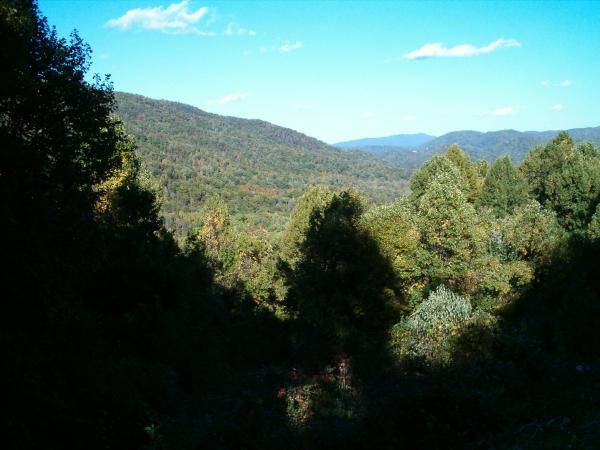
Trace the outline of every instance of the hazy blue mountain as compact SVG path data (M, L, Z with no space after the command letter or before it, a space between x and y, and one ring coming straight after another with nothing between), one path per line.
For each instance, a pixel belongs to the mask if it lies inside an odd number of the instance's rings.
M332 144L336 147L343 148L357 148L374 153L376 153L379 147L392 147L414 148L433 140L436 137L421 133L416 134L402 134L384 137L372 138L367 138L342 142Z
M501 130L489 132L467 131L457 131L448 133L428 141L416 147L396 146L391 145L371 146L367 145L352 147L375 154L382 159L407 168L415 168L419 166L433 155L444 152L449 146L455 143L460 145L475 161L485 159L492 162L500 156L507 154L511 156L512 160L517 163L523 160L528 151L534 146L545 143L560 132L558 130L544 131L540 132L532 131ZM577 142L590 141L600 146L600 127L567 129Z

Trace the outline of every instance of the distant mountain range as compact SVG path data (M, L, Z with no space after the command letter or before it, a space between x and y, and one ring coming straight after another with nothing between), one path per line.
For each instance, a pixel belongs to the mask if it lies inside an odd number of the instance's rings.
M359 149L367 147L393 147L414 148L431 141L437 137L421 133L416 134L404 134L375 138L367 138L336 143L334 146L341 148L348 148Z
M211 114L191 106L169 101L150 99L142 96L117 92L116 97L117 113L123 121L127 132L135 138L139 155L144 165L162 189L163 199L162 211L169 227L183 234L194 224L200 211L208 198L217 195L224 199L235 219L261 225L271 230L279 230L284 227L295 201L309 186L319 184L335 188L356 187L377 203L390 201L408 191L408 171L398 166L365 152L335 148L301 133L260 120L250 120Z
M404 142L412 142L413 136L428 136L426 135L401 135L379 138L368 138L350 142L350 146L345 143L333 144L337 147L357 149L372 153L383 159L408 168L416 168L435 154L444 152L451 145L455 143L459 145L475 160L480 160L484 159L492 162L500 156L507 154L516 162L522 161L529 150L536 145L544 144L560 131L544 131L540 132L532 131L521 132L514 130L502 130L490 132L462 131L451 132L435 138L430 139L418 145L393 145L389 143L391 138L397 142L403 142L403 136L407 138ZM588 140L600 146L600 126L591 128L581 128L566 130L579 142ZM363 142L365 145L353 145L358 142Z

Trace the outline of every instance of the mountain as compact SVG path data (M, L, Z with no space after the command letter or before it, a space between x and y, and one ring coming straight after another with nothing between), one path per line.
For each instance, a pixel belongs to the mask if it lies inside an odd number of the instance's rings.
M533 131L520 132L515 130L503 130L483 133L475 131L460 131L448 133L422 145L417 149L419 154L426 158L433 154L443 152L446 148L454 143L458 144L474 159L478 160L485 159L492 162L503 154L509 154L515 163L522 161L529 150L536 145L544 144L558 134L559 130L537 132ZM600 127L593 128L581 128L567 130L575 140L579 142L588 140L600 145Z
M374 146L360 146L355 148L375 154L382 159L407 168L416 168L435 154L442 153L452 144L458 144L475 160L485 160L492 162L500 156L509 154L514 162L519 162L523 160L529 150L533 147L545 143L559 133L559 131L544 131L540 132L532 131L521 132L514 130L503 130L490 132L466 131L457 131L448 133L428 141L416 147L382 145ZM567 130L577 142L588 141L600 146L600 126L591 128L580 128Z
M259 120L250 120L211 114L191 106L175 102L151 99L138 95L116 92L117 114L124 123L126 131L135 139L142 163L162 190L163 203L162 209L167 225L181 235L196 223L198 215L208 198L218 195L224 199L235 219L263 226L270 230L282 230L297 198L311 185L320 184L335 188L356 187L375 203L388 202L408 191L408 171L365 152L338 149L298 132Z
M432 140L436 137L421 133L416 134L402 134L384 137L372 138L367 138L342 142L332 144L336 147L341 148L354 149L358 148L366 151L370 151L369 148L376 149L380 147L394 147L415 148Z

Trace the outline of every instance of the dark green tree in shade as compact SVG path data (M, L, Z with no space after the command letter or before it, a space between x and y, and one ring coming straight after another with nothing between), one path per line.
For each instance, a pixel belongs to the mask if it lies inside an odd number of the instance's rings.
M387 260L381 253L375 241L360 227L359 221L365 205L354 191L342 191L331 198L323 210L316 208L310 215L309 225L304 242L300 245L300 259L289 281L290 286L287 299L287 306L296 323L295 330L295 354L311 366L327 364L342 355L349 356L364 370L369 370L365 361L377 361L377 352L384 352L386 328L393 323L392 313L393 293L388 287L393 285L393 272Z

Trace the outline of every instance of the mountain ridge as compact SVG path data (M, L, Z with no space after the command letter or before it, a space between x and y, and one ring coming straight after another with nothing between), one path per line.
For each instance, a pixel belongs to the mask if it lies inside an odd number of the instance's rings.
M382 146L395 146L409 148L417 147L436 138L436 136L423 133L416 133L412 134L400 134L381 137L365 138L340 142L332 144L334 147L343 148L356 148Z
M502 155L508 155L517 163L523 160L527 152L537 145L543 144L558 134L561 130L531 131L519 131L511 129L484 132L469 130L453 131L435 138L416 147L381 145L361 146L353 148L369 152L383 159L408 168L415 168L435 154L442 153L452 144L458 144L474 160L486 160L490 163ZM565 130L578 142L587 141L600 145L600 126L596 127L584 127Z
M388 202L408 191L408 172L400 167L368 153L357 150L338 149L307 135L257 119L244 119L210 113L184 103L152 99L135 94L115 92L116 113L124 123L126 132L134 138L138 148L137 153L147 170L163 191L163 213L168 227L182 234L193 228L207 200L214 196L222 197L235 219L272 230L282 230L297 199L310 185L324 185L337 189L350 186L358 188L374 203Z

